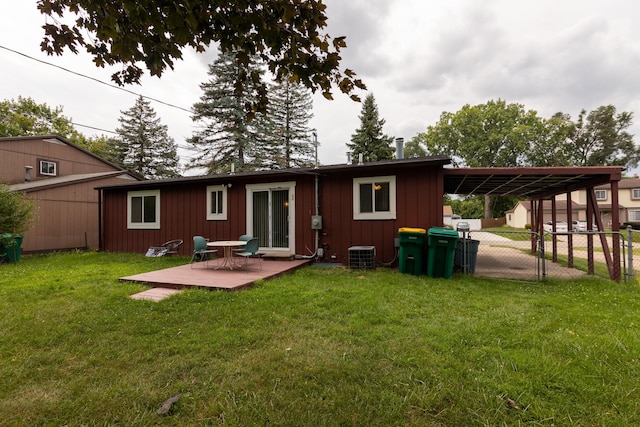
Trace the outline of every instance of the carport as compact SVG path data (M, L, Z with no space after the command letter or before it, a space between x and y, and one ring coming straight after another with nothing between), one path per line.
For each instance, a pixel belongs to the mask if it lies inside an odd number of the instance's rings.
M555 225L557 212L555 201L557 195L566 194L568 208L566 213L567 223L572 224L571 192L584 189L587 195L587 208L588 228L591 229L594 216L599 230L604 230L595 194L594 187L605 184L611 185L612 230L617 231L619 226L618 184L622 177L623 166L602 166L600 167L516 167L494 168L444 168L444 190L446 194L503 196L516 196L528 199L531 204L531 217L532 231L543 233L543 200L551 200L552 208L552 220ZM612 248L610 248L604 234L599 234L605 258L611 279L619 282L621 278L620 263L620 240L618 233L612 233ZM593 235L588 235L588 263L589 275L594 273ZM568 261L569 267L573 267L572 243L572 235L568 233L569 257ZM557 261L557 248L554 234L553 239L553 262ZM536 240L532 239L531 245L532 253L536 251Z

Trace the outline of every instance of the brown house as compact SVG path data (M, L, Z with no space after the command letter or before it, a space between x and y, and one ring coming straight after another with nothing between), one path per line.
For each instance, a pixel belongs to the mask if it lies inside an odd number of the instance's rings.
M97 249L99 242L99 201L96 186L138 181L140 178L76 145L59 136L50 135L29 137L0 137L0 181L9 185L11 190L24 192L37 202L34 226L24 237L22 248L23 252L33 252L85 248Z
M451 161L448 157L438 157L385 161L381 162L253 172L162 180L124 183L100 187L102 208L101 235L101 248L105 250L144 253L148 247L173 239L183 239L182 254L187 256L192 250L192 236L201 235L213 240L237 239L242 233L259 237L261 252L274 256L317 256L320 260L349 264L349 248L356 246L374 246L377 261L389 263L396 257L395 239L401 226L428 228L443 225L443 166Z

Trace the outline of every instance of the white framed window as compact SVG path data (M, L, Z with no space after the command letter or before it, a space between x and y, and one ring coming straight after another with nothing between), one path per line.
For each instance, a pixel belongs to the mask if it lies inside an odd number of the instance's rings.
M49 176L57 176L57 163L52 161L43 160L39 160L39 173L40 175Z
M223 185L213 185L206 188L207 199L206 202L207 209L206 220L227 220L227 187Z
M640 188L635 188L633 189L632 190L632 199L637 200L635 199L640 199Z
M396 219L396 176L380 176L378 177L370 177L354 178L353 183L353 198L354 220L365 220Z
M601 189L597 190L594 190L596 198L596 200L602 201L607 200L607 190Z
M629 210L628 214L629 218L629 221L640 221L640 210Z
M160 190L150 190L146 191L132 191L128 193L127 204L127 225L129 229L160 229Z

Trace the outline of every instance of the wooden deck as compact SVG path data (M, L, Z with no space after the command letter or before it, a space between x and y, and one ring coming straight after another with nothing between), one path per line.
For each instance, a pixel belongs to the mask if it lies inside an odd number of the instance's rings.
M224 269L215 270L216 262L210 262L207 269L204 263L194 263L193 267L189 264L120 278L121 281L128 281L150 285L154 288L182 289L192 287L220 290L236 290L249 287L256 281L260 279L265 280L290 272L309 263L311 260L288 260L284 261L262 260L262 270L257 263L250 263L248 271L244 269L236 269L232 270Z

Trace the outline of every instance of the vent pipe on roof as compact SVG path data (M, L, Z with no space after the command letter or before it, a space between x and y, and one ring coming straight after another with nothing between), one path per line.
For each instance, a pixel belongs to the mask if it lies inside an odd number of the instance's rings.
M352 154L349 150L347 153L346 151L347 160L347 164L351 164L352 162Z
M396 159L403 159L404 157L404 139L402 138L396 138L395 143L396 141Z
M30 182L31 180L31 170L34 168L31 166L25 166L25 182Z
M362 165L363 163L363 153L359 153L358 161L358 165Z

